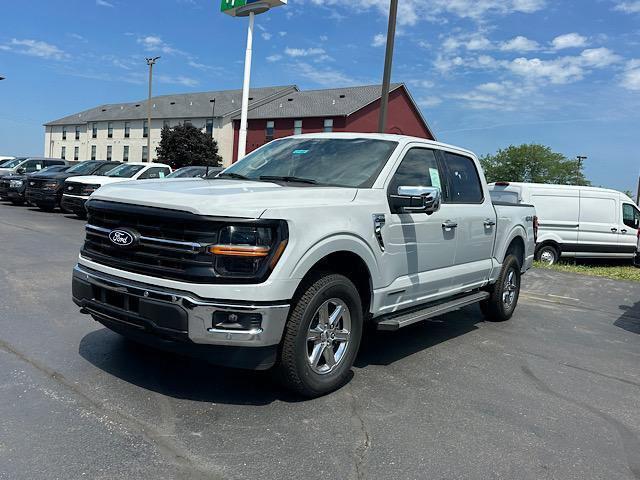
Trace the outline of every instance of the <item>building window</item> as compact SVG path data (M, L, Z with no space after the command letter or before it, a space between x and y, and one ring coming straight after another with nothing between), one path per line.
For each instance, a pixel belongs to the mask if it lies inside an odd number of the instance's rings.
M213 119L207 119L206 122L206 133L210 136L214 135L213 134Z
M125 122L124 125L124 136L125 138L129 138L130 136L130 122Z
M112 146L107 146L107 155L106 159L107 161L111 161L112 159Z
M61 159L65 160L66 158L66 148L67 147L63 146L61 148Z
M326 119L324 120L323 131L326 133L332 132L333 130L333 119Z
M96 145L92 145L91 148L91 160L96 160L96 152L97 148Z
M148 148L147 146L143 146L142 149L142 161L147 161L148 159Z
M79 147L77 146L75 147L74 148L74 161L78 161L79 157Z
M75 126L75 140L79 140L80 138L80 128L79 126Z
M149 134L149 130L148 121L146 120L144 120L143 125L143 137L146 138L147 138Z
M170 121L168 120L163 120L163 128L171 128L170 125Z
M108 138L113 138L113 124L112 122L108 122Z
M123 161L127 162L129 159L129 146L124 146L123 149Z
M298 135L302 134L302 120L294 120L294 135Z
M92 138L97 138L97 129L98 131L97 123L93 122L95 123L92 123Z
M66 140L67 134L67 130L66 126L63 126L62 131L62 140Z
M274 129L275 125L274 121L267 121L266 124L266 141L268 142L274 139Z

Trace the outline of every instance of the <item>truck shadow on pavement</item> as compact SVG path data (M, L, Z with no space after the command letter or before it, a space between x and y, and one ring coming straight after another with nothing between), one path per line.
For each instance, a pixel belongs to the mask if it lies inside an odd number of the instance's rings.
M86 335L80 342L79 353L83 358L101 370L122 380L148 390L175 398L203 402L245 405L266 405L278 400L286 402L297 402L306 400L289 393L279 385L271 372L242 370L213 366L202 361L158 350L128 340L103 327ZM370 329L366 331L354 367L364 368L370 365L389 365L395 362L477 329L477 324L485 320L476 306L468 308L407 327L396 332L380 332Z
M636 334L640 334L640 300L632 306L622 305L619 308L625 312L614 322L614 325L627 331Z

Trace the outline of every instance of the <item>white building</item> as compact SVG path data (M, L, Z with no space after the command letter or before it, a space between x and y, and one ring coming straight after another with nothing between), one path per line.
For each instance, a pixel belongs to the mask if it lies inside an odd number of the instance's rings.
M45 124L44 156L74 160L88 160L92 159L124 161L154 161L161 136L161 129L165 126L174 126L187 122L209 134L217 141L224 166L230 165L233 159L234 137L233 120L240 114L242 90L222 91L169 95L153 97L151 101L152 108L150 133L151 137L151 160L147 153L147 101L104 105L80 112ZM251 89L249 109L255 108L299 90L295 85Z

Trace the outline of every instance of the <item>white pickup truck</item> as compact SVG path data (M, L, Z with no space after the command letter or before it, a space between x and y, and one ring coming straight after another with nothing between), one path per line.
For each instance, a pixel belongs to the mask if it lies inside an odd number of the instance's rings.
M256 369L276 368L285 385L305 396L318 396L340 387L348 379L366 323L379 330L393 330L478 302L488 320L501 321L511 318L518 300L521 274L531 267L534 253L535 211L530 205L493 204L477 158L469 151L422 139L395 135L330 133L295 136L270 142L211 179L150 180L103 186L87 202L86 240L73 273L73 300L83 311L112 330L137 341L205 359L214 364Z

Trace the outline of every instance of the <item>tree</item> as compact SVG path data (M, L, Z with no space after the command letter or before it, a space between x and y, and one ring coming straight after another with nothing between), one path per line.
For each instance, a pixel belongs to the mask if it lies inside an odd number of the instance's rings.
M538 144L524 144L519 146L513 146L500 150L494 155L486 155L480 159L486 176L489 182L503 181L520 182L583 185L591 185L582 172L583 166L579 164L577 160L566 158L563 154L554 152L549 147Z
M186 125L178 125L172 128L164 126L161 132L161 140L157 151L158 157L158 161L170 164L175 169L186 166L199 165L220 166L222 160L218 153L218 145L210 136L194 126L188 124Z

